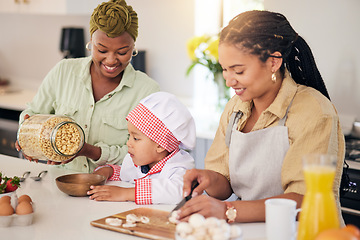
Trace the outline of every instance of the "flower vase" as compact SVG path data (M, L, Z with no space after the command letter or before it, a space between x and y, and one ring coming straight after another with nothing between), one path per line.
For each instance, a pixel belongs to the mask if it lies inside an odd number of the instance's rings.
M214 76L214 82L216 83L217 89L217 111L218 109L221 113L230 98L230 93L229 89L226 85L225 79L224 79L222 74L220 73L215 73Z

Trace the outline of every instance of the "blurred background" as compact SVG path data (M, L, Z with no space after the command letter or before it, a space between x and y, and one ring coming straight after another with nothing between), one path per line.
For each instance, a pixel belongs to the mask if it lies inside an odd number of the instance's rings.
M195 35L216 33L234 16L247 8L258 7L282 13L287 17L294 28L309 44L312 49L331 96L337 106L340 113L360 118L360 99L359 92L360 77L358 71L360 64L360 51L357 45L360 34L360 29L358 25L360 21L360 2L356 0L319 0L315 1L305 0L298 2L283 0L172 0L127 0L128 4L133 6L139 17L139 35L136 45L138 49L146 51L146 72L160 84L162 90L174 93L190 106L194 104L197 95L201 96L207 83L195 77L196 71L187 77L185 73L191 62L186 52L186 41ZM51 1L41 0L1 0L0 5L0 78L9 80L13 86L36 90L47 73L64 55L60 50L60 44L62 29L68 27L83 29L85 45L89 40L88 26L92 10L103 1L93 0L55 0ZM200 82L200 87L195 85Z
M141 54L133 59L135 68L143 70L160 84L161 89L177 95L189 108L195 119L197 130L197 147L190 153L194 156L197 168L204 168L204 158L215 134L221 111L217 104L219 93L217 86L211 78L207 69L197 64L187 76L187 71L192 62L187 53L187 42L195 36L216 35L231 18L243 11L254 9L264 9L279 12L286 16L294 28L310 45L332 100L338 110L343 131L347 137L354 128L360 134L360 64L360 50L357 45L360 38L360 0L304 0L300 1L276 0L127 0L128 4L133 6L139 17L139 36L135 45ZM78 57L89 54L84 45L89 41L89 19L94 8L103 1L97 0L0 0L0 153L15 156L20 155L14 148L18 126L18 116L35 94L44 77L55 64L63 58ZM340 189L343 214L347 222L356 224L360 223L360 192L357 188L360 184L360 135L354 138L347 138L347 150L345 158L350 166L347 172L349 181L343 181Z

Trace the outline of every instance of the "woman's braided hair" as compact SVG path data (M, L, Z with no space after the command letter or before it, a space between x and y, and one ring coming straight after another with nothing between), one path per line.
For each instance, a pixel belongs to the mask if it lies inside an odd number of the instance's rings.
M282 75L284 75L285 67L288 69L296 83L312 87L316 89L329 99L330 98L320 73L317 67L312 53L310 48L303 38L297 34L283 14L272 12L255 10L242 13L233 18L225 28L220 32L220 44L224 42L235 45L246 50L251 54L257 55L261 61L265 62L270 57L276 57L271 54L277 51L282 53L283 63L280 69Z

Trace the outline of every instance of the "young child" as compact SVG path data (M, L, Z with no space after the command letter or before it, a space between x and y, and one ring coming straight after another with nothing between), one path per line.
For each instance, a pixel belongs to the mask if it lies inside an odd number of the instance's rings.
M183 176L187 169L195 168L194 160L190 154L180 148L192 150L195 146L196 138L195 123L189 111L174 95L164 92L158 92L152 94L145 98L130 112L126 118L128 122L129 139L127 143L128 151L121 166L115 165L105 165L97 167L93 173L104 175L109 180L118 180L135 183L135 187L127 188L112 185L92 186L88 193L90 199L101 201L135 201L136 204L177 204L182 198Z

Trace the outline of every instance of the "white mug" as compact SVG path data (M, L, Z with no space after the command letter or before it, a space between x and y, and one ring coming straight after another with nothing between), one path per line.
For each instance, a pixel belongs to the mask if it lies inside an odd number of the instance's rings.
M266 232L267 240L295 240L296 236L296 214L302 209L296 209L296 201L288 199L275 198L273 199L269 199L265 201L266 213Z

